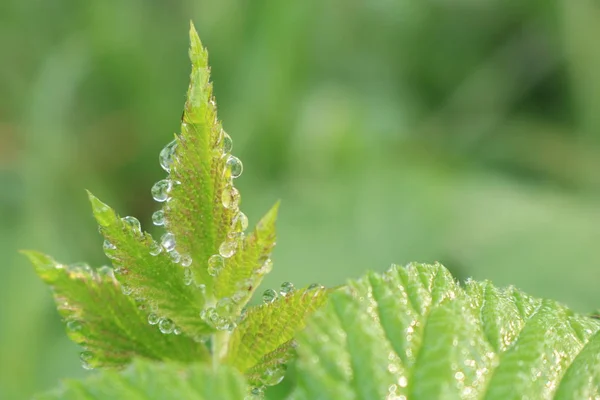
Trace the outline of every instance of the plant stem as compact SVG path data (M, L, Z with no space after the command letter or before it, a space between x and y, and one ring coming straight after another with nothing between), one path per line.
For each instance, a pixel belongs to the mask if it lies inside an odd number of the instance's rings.
M213 363L213 367L216 371L221 359L225 357L227 353L227 349L230 336L230 332L225 330L216 332L212 336L212 349Z

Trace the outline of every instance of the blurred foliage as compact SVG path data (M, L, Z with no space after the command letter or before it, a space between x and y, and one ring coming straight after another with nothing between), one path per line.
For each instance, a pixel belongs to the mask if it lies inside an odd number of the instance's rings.
M59 378L82 376L76 349L67 339L48 292L16 249L36 248L69 262L87 259L97 265L107 264L83 188L88 188L116 207L120 214L136 214L146 227L156 206L148 190L162 175L157 154L178 127L188 80L187 27L192 18L210 54L221 119L246 167L239 184L251 226L276 197L282 198L274 272L265 282L268 287L289 279L300 286L314 282L335 285L368 269L385 270L391 262L441 261L460 277L489 278L499 287L511 283L533 295L558 299L583 312L597 308L600 300L596 287L598 251L594 243L600 235L600 53L595 38L600 37L600 4L593 0L452 0L423 1L413 0L198 1L33 1L5 0L0 3L0 175L0 252L3 264L0 274L0 399L20 399L53 386Z

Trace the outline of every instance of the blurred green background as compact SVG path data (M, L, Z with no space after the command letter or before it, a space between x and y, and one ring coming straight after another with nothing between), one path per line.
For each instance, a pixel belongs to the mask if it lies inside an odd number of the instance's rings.
M209 50L220 116L235 142L234 153L244 161L245 173L236 183L243 193L243 207L253 224L277 198L282 199L275 269L265 284L271 287L289 279L298 285L316 282L334 286L369 269L384 270L393 262L403 264L413 260L444 263L460 278L490 279L500 285L513 284L535 295L555 298L582 312L599 307L600 155L600 2L589 0L281 0L160 1L155 0L51 1L1 0L0 5L0 289L0 399L21 399L56 385L60 378L83 376L75 347L67 339L48 292L16 250L26 248L42 250L65 262L85 260L96 266L107 263L83 188L88 188L124 215L136 215L151 230L150 215L157 208L148 189L165 174L158 165L158 153L178 127L188 78L187 33L191 18Z

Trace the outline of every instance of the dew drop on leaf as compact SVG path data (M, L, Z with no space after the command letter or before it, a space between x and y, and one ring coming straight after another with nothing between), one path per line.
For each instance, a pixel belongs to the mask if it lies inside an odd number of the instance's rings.
M155 183L151 190L151 194L155 201L159 202L163 202L168 200L170 192L172 188L172 183L169 179L164 179Z
M241 233L243 232L247 229L249 224L247 216L242 212L240 210L233 219L231 228L233 232Z
M115 280L114 269L108 266L102 266L96 270L96 273L98 277L102 278L106 277Z
M174 328L174 324L172 320L167 318L161 318L159 322L159 330L164 334L169 334L173 332Z
M181 258L181 257L180 253L175 250L171 250L169 253L172 262L176 264L180 262Z
M268 289L264 291L262 298L264 303L266 304L270 304L274 302L277 299L278 295L276 291L272 289Z
M127 225L133 229L136 234L140 234L142 233L141 229L141 225L139 221L139 220L134 217L130 216L122 217L122 221Z
M80 360L82 364L82 367L86 370L92 370L93 366L90 364L94 357L93 353L89 351L85 351L80 353Z
M164 147L161 151L159 155L159 161L161 166L166 172L170 172L174 159L177 146L176 140L173 140Z
M81 330L83 327L82 323L80 321L76 320L69 320L66 325L68 330L73 332L77 332Z
M232 151L233 147L233 142L230 136L225 132L223 132L223 139L222 137L223 145L223 153L229 153Z
M224 265L224 260L222 256L220 255L214 255L209 258L208 263L208 271L209 275L214 276L215 276L223 269Z
M156 256L162 252L162 246L157 243L158 242L153 242L150 246L150 255L155 256Z
M271 259L270 258L266 258L266 259L262 264L256 271L257 274L262 275L268 274L272 270L273 266L273 263Z
M181 329L177 327L173 328L173 334L177 335L181 335L182 333Z
M68 266L68 271L72 273L76 273L81 274L91 273L92 271L91 267L87 264L82 262L78 263L75 263Z
M220 255L225 258L229 258L233 256L235 253L237 249L238 245L238 241L236 240L226 240L220 245L219 250Z
M244 397L244 400L263 400L264 398L264 391L263 387L253 387L255 388L251 388L248 395Z
M191 285L193 282L194 277L192 269L186 268L184 270L184 284L187 286Z
M293 292L294 290L294 285L290 282L283 282L280 289L280 295L284 297Z
M151 325L156 325L159 321L160 319L158 315L154 313L150 313L148 316L148 323Z
M105 240L103 244L103 246L104 252L107 257L111 259L115 259L116 258L115 254L115 250L118 248L107 240Z
M269 368L265 370L265 371L260 378L261 382L262 383L267 386L273 386L279 384L284 378L286 370L282 365L277 367Z
M308 290L310 291L311 290L317 289L322 287L321 285L317 283L312 283L314 284L309 285L307 289Z
M222 196L222 203L225 208L234 210L239 207L240 195L239 191L232 185L228 185L223 189Z
M189 254L185 254L181 256L180 264L184 267L189 267L192 263L192 258Z
M159 226L163 226L165 223L165 217L164 212L163 210L159 210L155 212L154 212L152 216L152 220L154 225Z
M242 302L246 296L246 293L248 292L242 291L241 290L236 292L232 295L232 299L234 303L238 304Z
M125 284L121 284L121 290L124 295L131 295L133 292L133 288Z
M243 165L240 159L234 156L230 155L227 160L226 163L226 168L228 168L230 172L232 178L237 178L242 175L243 169Z
M216 305L216 310L220 317L224 317L227 318L232 316L234 311L234 304L231 298L226 297L219 300Z
M172 233L165 233L161 238L161 244L164 249L168 252L170 252L174 250L176 244L175 237Z

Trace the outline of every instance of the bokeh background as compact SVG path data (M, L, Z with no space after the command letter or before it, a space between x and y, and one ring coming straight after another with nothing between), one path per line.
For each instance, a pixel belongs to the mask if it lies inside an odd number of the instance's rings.
M243 207L253 224L278 199L282 200L274 273L265 281L268 288L290 279L299 286L315 282L335 286L370 269L379 271L414 260L445 263L458 278L489 279L500 285L512 284L535 295L555 298L584 313L600 306L600 43L600 2L587 0L333 0L51 1L1 0L0 5L0 399L21 399L56 385L61 378L83 376L75 347L67 339L48 292L16 250L26 248L42 250L65 262L85 260L96 266L107 263L83 188L88 188L124 215L136 215L147 229L156 206L148 189L165 174L158 165L158 153L178 126L188 80L187 33L192 18L209 52L220 116L234 140L234 153L244 161L245 173L236 183L243 193Z

